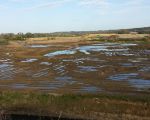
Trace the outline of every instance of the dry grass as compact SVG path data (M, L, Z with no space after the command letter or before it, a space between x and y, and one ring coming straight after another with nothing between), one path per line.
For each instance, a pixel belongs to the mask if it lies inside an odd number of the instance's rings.
M112 36L117 36L118 39L122 39L122 41L127 40L132 41L132 39L137 39L139 40L140 38L142 42L142 39L147 37L148 36L150 35L146 34L86 34L88 35L83 35L76 37L46 37L34 38L30 38L23 41L13 41L9 40L9 46L12 47L20 47L24 45L31 44L48 44L63 43L77 43L83 41L81 42L86 42L90 40L94 40L96 38L97 40L97 37L99 42L100 41L104 42L103 39L99 39L100 38L108 38ZM117 40L115 39L113 40L109 40L109 42L114 41L112 42L117 42ZM0 41L0 44L2 44L6 43L6 41Z
M29 44L35 44L33 43L41 44L56 43L66 43L79 42L81 39L81 37L56 37L52 38L48 37L45 37L41 38L30 38L26 40L26 43Z
M147 34L88 34L90 35L86 35L86 37L97 37L95 36L108 37L114 35L120 36L118 37L121 38L142 38L146 36L150 36Z
M1 92L0 95L0 107L1 111L5 111L6 113L23 114L52 115L58 116L62 111L62 116L75 117L88 118L97 119L101 117L101 118L105 116L105 117L114 119L119 117L119 116L123 118L134 118L138 119L143 117L148 119L150 116L150 96L143 96L145 95L140 96L132 95L134 96L124 95L112 95L108 94L90 95L89 94L83 95L76 94L60 95L53 95L44 93L40 93L10 92Z

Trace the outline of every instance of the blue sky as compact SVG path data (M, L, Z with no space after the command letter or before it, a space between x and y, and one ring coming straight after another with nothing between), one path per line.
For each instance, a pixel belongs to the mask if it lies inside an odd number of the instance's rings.
M0 0L0 33L13 32L17 33L18 32L44 32L67 31L77 31L100 30L107 29L128 28L137 27L150 26L150 0Z

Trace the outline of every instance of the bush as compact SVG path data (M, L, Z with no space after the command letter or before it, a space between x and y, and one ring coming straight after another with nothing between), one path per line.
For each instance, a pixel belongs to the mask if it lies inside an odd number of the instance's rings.
M7 45L8 44L8 40L0 39L0 45Z

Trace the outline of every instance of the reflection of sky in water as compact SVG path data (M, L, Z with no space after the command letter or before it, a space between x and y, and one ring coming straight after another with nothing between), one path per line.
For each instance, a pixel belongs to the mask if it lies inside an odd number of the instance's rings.
M130 73L126 74L120 74L114 75L109 77L110 80L119 81L126 80L137 77L139 75L136 73Z
M10 87L17 89L23 89L28 87L28 85L23 83L16 83L18 84L14 84Z
M72 77L65 76L61 77L57 77L54 79L62 83L71 84L75 83L76 82L75 79L74 81Z
M141 88L150 88L150 80L138 79L130 79L132 80L128 80L129 84L133 85L135 87L140 89Z
M14 78L16 73L18 73L22 71L21 69L16 69L14 65L13 66L13 61L12 60L7 58L8 59L4 58L1 58L0 61L0 80L13 80L13 78Z
M51 90L58 89L63 86L63 84L59 82L57 82L51 81L53 82L49 82L41 83L37 85L33 85L28 87L30 88L43 90Z
M34 74L32 74L32 77L35 78L44 77L48 76L49 72L49 68L45 68L40 70Z
M53 70L55 70L57 74L62 75L66 74L67 73L69 72L66 70L66 67L62 62L53 66Z
M69 50L61 50L63 51L58 51L50 53L49 53L43 56L49 57L52 57L60 55L69 55L77 53L75 52L77 51Z
M150 66L144 66L144 67L139 70L139 71L144 72L150 72Z
M31 63L37 61L39 59L31 58L33 59L27 59L20 62L27 63Z
M131 63L120 63L120 65L122 65L124 67L133 67L133 64Z
M99 88L92 86L87 86L83 87L78 91L83 92L88 92L92 93L96 92L101 91Z
M85 57L84 58L80 58L72 59L64 59L61 61L66 62L73 62L77 64L86 62L86 61L90 62L88 61L97 62L104 62L106 60L100 60L99 58L95 58Z
M62 50L49 53L44 55L44 56L48 57L52 57L60 55L69 55L74 54L78 51L87 55L92 54L89 52L104 52L105 54L105 51L107 55L110 54L114 54L112 53L118 52L115 54L126 56L131 56L135 54L131 54L131 53L127 51L130 50L126 47L135 45L137 44L120 44L106 43L108 44L104 43L103 44L99 44L89 45L79 47L69 50ZM112 48L109 48L110 47Z
M35 48L45 48L50 46L48 45L32 45L28 47Z
M47 65L48 66L53 64L49 62L42 62L39 64L43 65Z
M128 59L129 62L136 63L147 61L150 59L146 58L135 58L133 59ZM144 54L143 53L143 55L144 55ZM150 54L149 53L149 55L150 55Z
M121 44L121 46L137 46L137 44L131 43L123 43L125 44Z
M140 89L143 88L150 88L150 80L147 80L139 78L138 74L136 73L130 73L128 74L120 74L114 75L109 77L110 80L119 81L126 81L131 85L135 87Z
M85 72L92 72L97 71L97 68L93 66L78 66L79 70Z
M5 64L0 64L0 80L8 80L12 79L15 72L17 72L14 67L13 65L7 64L3 63Z

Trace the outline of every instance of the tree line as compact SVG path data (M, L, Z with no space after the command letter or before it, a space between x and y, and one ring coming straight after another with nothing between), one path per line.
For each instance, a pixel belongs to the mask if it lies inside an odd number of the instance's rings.
M142 28L138 28L128 29L112 30L105 30L101 31L103 30L97 31L78 31L62 32L46 33L29 33L31 32L25 33L21 33L21 32L16 34L12 33L10 33L0 34L0 40L24 40L28 38L46 37L73 37L89 34L105 34L103 33L110 34L114 33L119 34L129 34L131 32L137 32L139 34L150 34L150 27L144 27Z
M68 32L69 33L33 33L27 32L29 33L16 33L18 34L10 33L1 33L0 35L0 39L3 40L24 40L28 38L36 38L39 37L37 38L42 37L74 37L82 35L78 33L73 34Z

